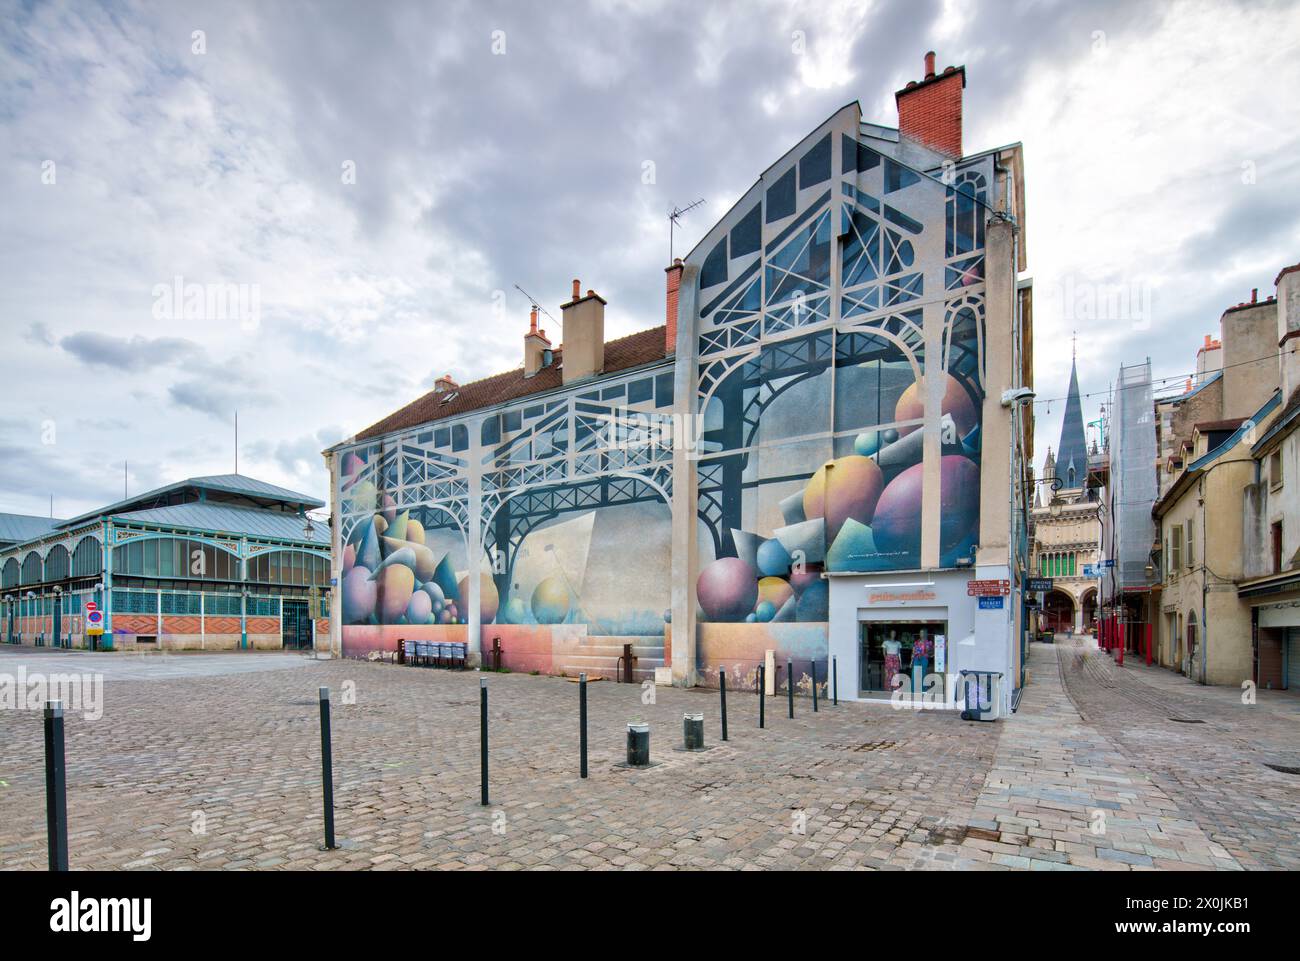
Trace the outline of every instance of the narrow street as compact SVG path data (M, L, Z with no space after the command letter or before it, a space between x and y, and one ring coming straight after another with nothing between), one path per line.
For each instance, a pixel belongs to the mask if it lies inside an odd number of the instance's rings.
M1240 689L1200 686L1174 673L1130 658L1122 668L1082 639L1059 637L1055 653L1064 687L1087 727L1103 735L1127 762L1150 777L1151 783L1170 798L1179 815L1194 823L1244 869L1298 869L1300 863L1300 697L1288 692L1258 691L1255 704L1244 704ZM1042 656L1030 661L1036 672L1030 691L1054 681L1043 676ZM1290 768L1294 773L1283 773L1268 766ZM1035 644L1036 652L1050 646Z

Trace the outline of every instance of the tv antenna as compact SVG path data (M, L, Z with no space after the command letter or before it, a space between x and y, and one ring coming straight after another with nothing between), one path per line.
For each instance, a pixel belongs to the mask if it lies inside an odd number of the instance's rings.
M670 223L670 251L669 264L673 264L674 245L673 241L674 230L679 224L679 219L683 214L700 206L707 202L702 198L691 203L684 207L675 206L668 216Z
M542 305L518 284L514 284L515 289L525 296L529 301L532 307L537 309L554 323L558 325L559 322L551 315L546 310Z

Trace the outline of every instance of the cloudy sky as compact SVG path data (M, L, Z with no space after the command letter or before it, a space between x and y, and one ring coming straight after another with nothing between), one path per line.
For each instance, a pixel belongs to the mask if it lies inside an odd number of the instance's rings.
M1036 383L1041 399L1063 395L1075 330L1084 392L1105 392L1121 363L1151 358L1158 377L1180 377L1223 311L1300 259L1300 4L906 0L902 2L519 2L0 3L0 336L5 402L0 414L0 511L46 513L68 516L121 496L125 460L131 491L234 467L233 412L239 408L240 471L325 497L321 450L414 398L449 371L461 382L519 364L530 291L556 315L575 275L608 298L610 337L662 322L668 209L702 197L708 204L685 218L677 252L686 251L774 159L841 105L860 99L867 119L896 124L893 91L920 75L924 50L968 69L965 140L968 152L1019 141L1026 147L1029 263L1036 291ZM241 296L193 315L175 284L244 285ZM1039 456L1056 440L1063 403L1039 404ZM1087 296L1127 293L1117 318L1090 317ZM1084 401L1089 420L1103 398Z

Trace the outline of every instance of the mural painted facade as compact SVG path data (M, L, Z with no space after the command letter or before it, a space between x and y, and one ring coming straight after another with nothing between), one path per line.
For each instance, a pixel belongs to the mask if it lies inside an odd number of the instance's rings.
M775 648L778 662L821 659L824 679L829 585L822 572L884 572L951 566L972 553L978 535L984 334L983 227L992 175L990 156L954 166L944 178L916 170L889 155L890 145L863 134L856 105L850 105L802 142L762 178L686 259L699 270L696 409L703 421L698 480L700 573L695 588L703 624L749 624L730 633L725 655L706 642L698 650L703 672L734 663L742 672ZM785 628L793 624L821 626L821 631ZM927 502L941 507L927 517ZM702 627L710 641L717 629Z
M463 638L476 658L500 646L503 667L558 673L611 673L629 643L641 678L712 684L724 667L738 684L753 683L759 663L792 667L801 690L827 681L830 655L849 663L840 696L857 696L858 651L888 686L896 633L883 621L869 631L853 617L870 577L929 583L920 591L875 591L872 598L965 598L965 582L975 576L1014 580L1012 599L993 617L977 618L974 596L909 632L896 675L918 662L997 669L1012 679L1021 599L1011 556L1025 541L1025 512L1007 504L1018 433L1032 449L1032 430L998 402L1032 370L1018 292L1019 147L955 158L863 119L857 103L842 108L769 169L668 275L666 326L604 344L603 300L591 291L563 306L565 359L535 326L525 336L525 368L459 388L450 381L326 454L334 479L339 592L336 644L346 657L393 651L401 638ZM964 85L964 74L952 68L918 87L925 98L935 85Z
M494 638L519 667L552 669L551 647L589 640L590 658L577 653L572 668L612 673L615 654L604 652L630 642L640 650L638 668L646 674L661 663L669 598L672 374L662 363L630 375L581 384L381 441L351 447L339 458L342 648L346 657L395 650L399 639L467 640L473 630L490 650Z

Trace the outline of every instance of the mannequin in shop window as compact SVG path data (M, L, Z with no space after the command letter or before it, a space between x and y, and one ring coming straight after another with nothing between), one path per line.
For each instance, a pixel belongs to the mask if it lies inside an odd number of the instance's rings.
M930 638L927 630L923 629L913 645L912 658L913 692L918 696L924 692L925 678L928 672L928 665L933 653L933 642Z
M887 639L882 642L882 650L884 654L884 680L886 689L892 690L895 686L895 677L901 673L901 651L903 646L901 641L897 639L896 632L891 630Z

